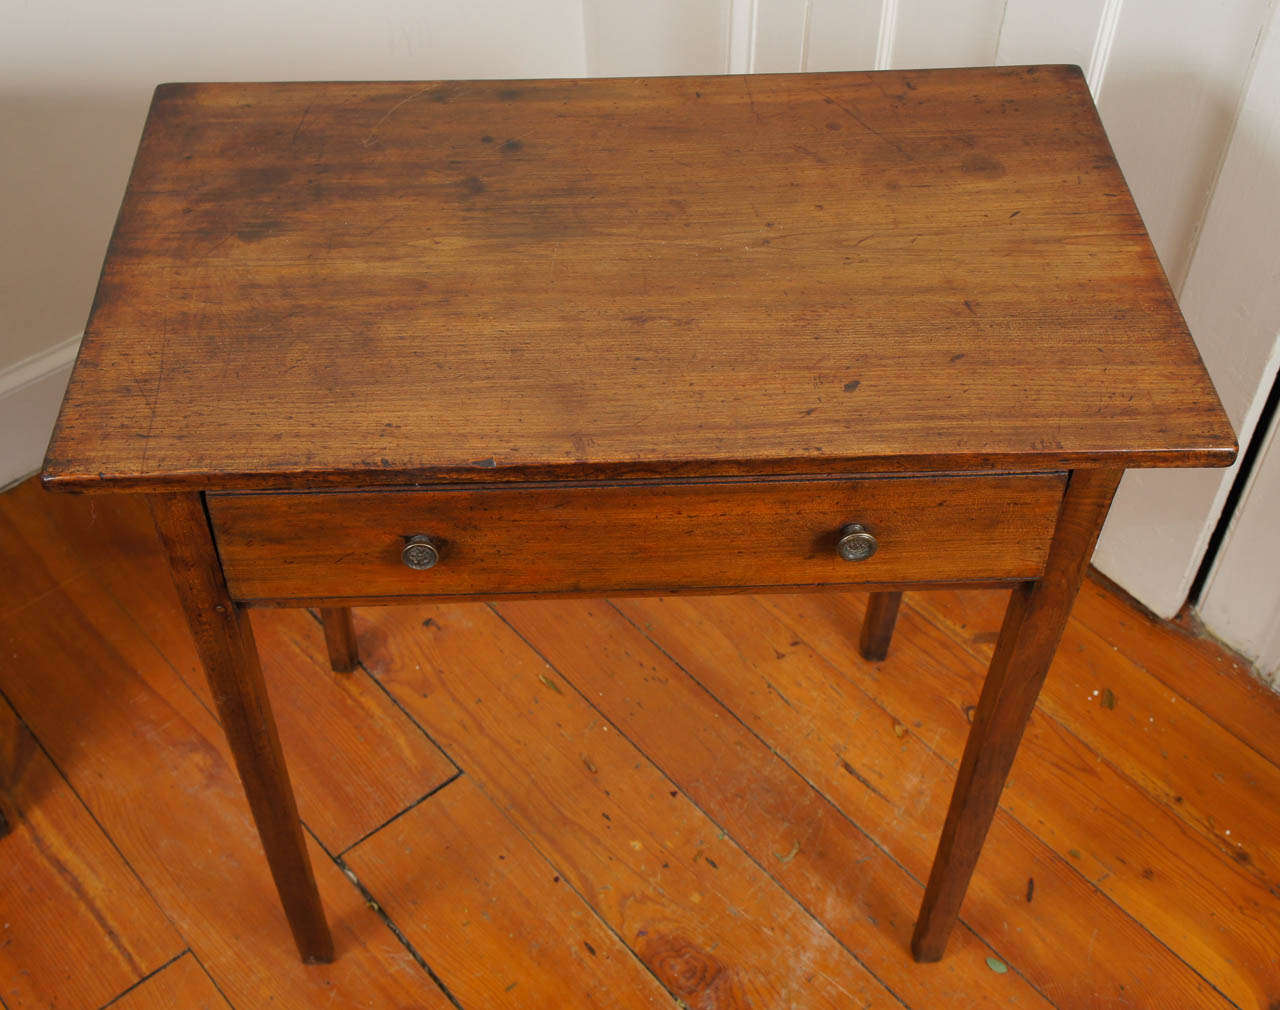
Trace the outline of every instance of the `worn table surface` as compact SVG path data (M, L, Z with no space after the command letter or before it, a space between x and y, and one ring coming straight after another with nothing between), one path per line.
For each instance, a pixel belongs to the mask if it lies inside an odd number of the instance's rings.
M1225 464L1235 440L1178 310L1076 67L581 81L165 85L157 91L46 469L47 484L74 488L270 487L627 475Z

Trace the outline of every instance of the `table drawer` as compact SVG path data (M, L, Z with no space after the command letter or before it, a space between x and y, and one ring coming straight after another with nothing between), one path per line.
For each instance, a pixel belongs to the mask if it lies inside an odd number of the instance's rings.
M637 482L577 485L523 484L358 492L209 494L207 504L232 597L246 600L400 596L471 596L832 585L920 581L1021 579L1041 574L1065 484L1064 473L1024 475L938 476L700 482ZM876 540L876 551L864 560L843 560L836 547L844 527L860 523ZM409 567L401 553L413 536L428 536L439 560L425 571Z

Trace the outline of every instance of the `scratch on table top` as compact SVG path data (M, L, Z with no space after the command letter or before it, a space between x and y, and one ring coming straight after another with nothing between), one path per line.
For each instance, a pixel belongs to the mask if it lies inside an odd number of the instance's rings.
M803 154L813 159L820 164L828 164L827 160L819 154L809 148L799 144L793 144L792 148L799 153Z
M433 83L402 99L386 111L374 125L362 143L364 147L370 146L376 139L378 131L387 121L393 115L407 104L440 87L443 82L433 82Z
M825 102L841 110L867 131L895 149L908 160L914 160L910 154L898 143L890 137L868 124L858 113L848 106L840 102L820 90L818 94L823 98Z
M151 438L155 426L162 386L165 378L166 356L169 339L168 316L167 311L162 318L160 347L155 388L153 395L148 402L149 414L146 436L142 439L142 450L139 470L145 471Z
M295 145L303 125L315 101L312 101L307 104L291 136L290 143L291 147Z
M754 118L758 124L764 122L756 106L750 82L751 74L744 74L742 79L750 107Z

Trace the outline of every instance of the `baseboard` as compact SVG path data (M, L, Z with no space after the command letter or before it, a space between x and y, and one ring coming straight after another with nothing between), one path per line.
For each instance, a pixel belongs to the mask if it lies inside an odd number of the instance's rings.
M40 469L81 339L78 335L0 371L0 488L6 488Z

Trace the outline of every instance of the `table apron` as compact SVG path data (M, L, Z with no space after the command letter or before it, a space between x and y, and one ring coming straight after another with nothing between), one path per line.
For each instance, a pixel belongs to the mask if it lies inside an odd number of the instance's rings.
M933 475L841 479L807 478L762 481L536 484L349 492L208 493L206 503L230 595L244 602L337 599L467 598L820 588L963 582L1005 582L1037 578L1042 573L1066 484L1066 473ZM841 529L858 522L874 535L878 549L865 560L844 561L836 549ZM423 571L407 567L400 554L412 536L428 536L439 552L439 563Z

